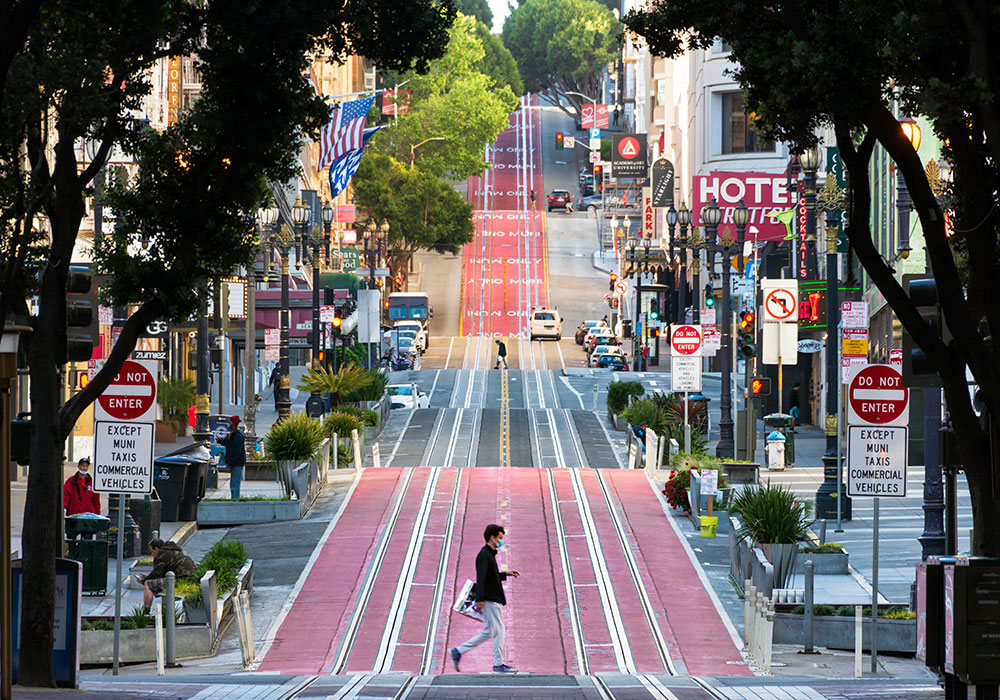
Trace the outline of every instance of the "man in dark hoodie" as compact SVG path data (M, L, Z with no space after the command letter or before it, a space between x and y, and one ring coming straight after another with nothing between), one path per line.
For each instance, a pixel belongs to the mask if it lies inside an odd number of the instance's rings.
M167 572L172 571L177 578L189 575L195 570L195 565L190 556L186 555L178 544L172 541L163 541L159 539L152 539L149 544L150 551L153 556L153 568L148 576L140 576L141 580L138 582L144 583L144 605L150 609L154 597L163 593L165 589Z
M496 552L504 543L505 530L501 525L491 524L485 528L484 537L487 542L477 555L476 562L477 577L475 590L476 596L475 609L483 614L484 624L481 632L460 646L449 651L456 671L459 671L460 656L492 637L493 642L494 660L493 671L500 673L517 673L514 669L504 663L504 651L505 627L502 615L502 606L507 605L502 583L509 576L517 578L520 572L513 570L500 573L496 561Z

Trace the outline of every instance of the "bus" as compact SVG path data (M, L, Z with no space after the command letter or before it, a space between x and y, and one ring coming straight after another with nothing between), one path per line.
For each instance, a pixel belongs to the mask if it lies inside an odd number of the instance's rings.
M388 317L390 324L394 325L396 321L407 320L420 320L426 328L428 318L433 317L433 310L429 305L428 294L421 292L396 292L388 295Z

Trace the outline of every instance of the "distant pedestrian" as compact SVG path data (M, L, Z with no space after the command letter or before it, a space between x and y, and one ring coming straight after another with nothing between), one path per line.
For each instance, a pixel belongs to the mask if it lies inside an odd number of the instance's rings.
M486 543L477 555L476 564L475 609L483 614L484 624L481 632L458 647L450 649L450 654L455 670L459 672L459 665L462 655L492 637L494 656L493 672L501 673L517 673L514 669L504 663L505 626L502 614L502 606L507 605L502 583L508 576L516 578L520 575L516 570L500 572L496 562L496 551L504 545L505 528L496 524L490 524L485 529L484 536Z
M616 105L613 114L613 122L612 122L614 126L618 126L621 115L621 110L620 106Z
M799 424L800 406L800 397L799 397L801 385L799 382L796 382L789 396L788 413L793 417L793 426Z
M509 368L506 360L507 350L505 345L499 338L495 341L498 346L496 363L495 365L495 369L499 369L502 362L504 370Z
M234 501L240 497L240 489L246 462L245 435L243 431L239 429L240 418L234 414L230 419L230 429L226 436L218 438L219 443L225 446L224 460L230 471L230 485L231 497Z
M278 410L279 388L281 375L280 368L280 363L274 366L270 376L268 386L273 388L273 395L275 412Z
M89 472L92 460L88 457L83 457L78 462L78 470L65 481L63 490L64 494L64 507L66 515L75 515L85 513L101 514L100 495L93 490L93 479Z
M536 207L536 195L534 189L530 190L530 202L532 211L534 211Z

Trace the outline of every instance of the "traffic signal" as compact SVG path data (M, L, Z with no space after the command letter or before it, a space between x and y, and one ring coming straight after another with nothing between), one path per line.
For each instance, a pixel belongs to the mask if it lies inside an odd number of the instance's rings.
M93 286L90 269L84 266L70 266L67 273L66 289L67 295L65 315L64 341L57 346L57 359L60 363L89 361L93 353L93 348L98 339L97 316L95 312L96 290Z
M594 194L601 193L603 189L603 165L596 163L593 165L594 187Z
M944 324L936 282L931 275L921 274L905 274L902 281L904 291L917 309L922 319L930 326L932 331L946 343L950 342L951 336ZM913 339L904 326L902 330L902 371L904 387L940 387L941 383L937 369L925 352Z
M563 132L556 132L555 137L555 146L556 150L563 150L564 146L564 136Z
M396 276L394 279L395 287L395 291L400 291L402 290L402 286L403 280L401 276Z
M609 290L614 291L617 280L617 274L611 272L609 282Z
M769 396L771 393L771 379L767 377L753 377L750 382L750 393L751 397L760 397Z
M340 334L340 331L342 323L342 318L336 315L332 322L333 329L333 333L335 336Z
M660 334L660 328L652 328L650 333L651 337L655 338L659 338Z
M740 320L738 324L738 350L740 355L745 358L751 358L755 356L757 351L755 340L756 336L755 325L755 318L752 311L743 311L740 316Z
M659 314L658 301L653 299L650 303L649 318L650 320L654 321L659 319Z
M704 303L706 308L713 308L715 303L714 294L714 289L713 285L709 284L705 286L705 301Z

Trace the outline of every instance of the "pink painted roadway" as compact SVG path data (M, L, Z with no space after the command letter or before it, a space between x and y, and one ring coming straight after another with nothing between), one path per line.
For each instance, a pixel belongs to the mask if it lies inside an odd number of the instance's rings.
M541 153L541 123L537 96L527 98L525 107L510 115L510 127L503 132L486 154L493 168L469 180L469 198L476 208L474 240L463 248L462 303L461 334L467 335L516 336L527 335L531 306L547 305L548 300L544 219L541 210L545 202L541 159L534 156ZM538 211L531 211L529 191L536 192Z
M569 615L569 603L559 546L567 546L586 657L591 672L620 670L610 646L609 624L595 590L595 566L584 541L578 507L567 470L552 470L566 537L560 544L555 525L548 470L478 468L465 470L442 469L412 585L408 587L402 629L387 669L418 673L428 626L433 632L432 660L425 673L453 673L446 651L478 632L478 623L451 612L451 603L465 579L475 577L474 560L483 543L482 530L491 521L507 527L507 543L497 558L502 568L519 570L522 576L506 581L507 662L519 669L536 673L580 674ZM384 533L404 470L367 470L329 538L324 543L261 666L261 670L312 674L329 673L354 612L370 561L381 534L392 538L348 659L346 671L370 670L386 624L388 611L429 469L416 470L393 533ZM693 675L748 675L739 653L643 472L604 470L614 511L621 517L629 548L635 557L657 623L671 655ZM621 610L629 646L638 671L664 673L646 618L594 470L580 470L584 496L590 506L617 605ZM441 609L430 610L451 507L453 479L461 477L451 550L445 569ZM463 672L487 671L492 663L492 649L486 643L463 657Z

